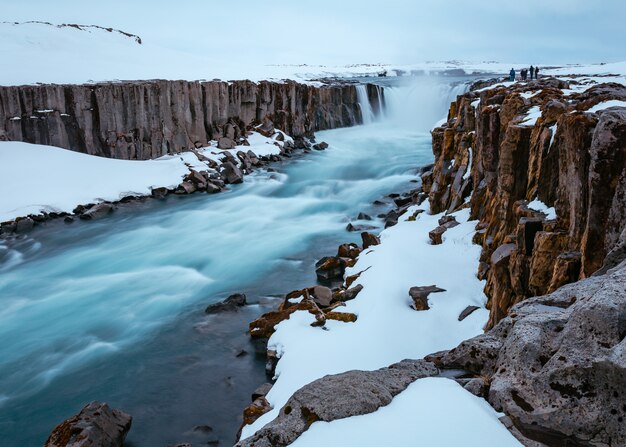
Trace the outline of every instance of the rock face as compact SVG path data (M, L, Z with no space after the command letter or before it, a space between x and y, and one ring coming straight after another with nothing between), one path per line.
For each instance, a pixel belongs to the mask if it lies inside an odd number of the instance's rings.
M352 416L371 413L383 406L388 405L395 396L403 391L413 382L418 379L436 375L439 370L431 363L420 360L406 360L399 363L374 371L353 371L321 378L303 387L292 396L281 410L279 416L252 436L239 442L237 447L279 447L291 444L316 421L323 421L327 422Z
M489 332L464 342L451 351L430 357L442 368L462 368L486 378L489 384L488 399L492 406L508 415L518 429L527 437L551 446L591 446L602 447L626 445L626 260L605 275L595 276L563 287L551 294L529 299L513 307L509 316L503 319Z
M206 145L208 140L218 139L222 148L238 140L248 127L271 120L272 125L295 137L309 135L314 131L354 125L363 122L354 85L315 87L288 81L283 83L242 81L226 82L218 81L196 82L155 80L85 85L36 85L0 87L0 133L3 139L51 145L99 156L122 159L149 159Z
M122 447L126 435L130 429L132 418L127 414L119 410L112 409L106 404L95 401L88 404L76 415L68 419L59 425L53 430L43 447Z
M568 84L555 78L467 93L452 103L446 125L433 130L433 150L436 160L434 167L422 176L424 190L429 193L431 212L436 213L471 207L471 218L479 220L475 242L483 246L480 276L487 279L485 290L490 311L489 328L505 317L512 306L530 297L552 292L562 285L585 278L600 270L604 271L624 259L626 219L626 108L612 108L593 113L584 112L590 107L610 99L626 99L626 87L616 84L602 84L565 98L563 90ZM556 210L556 220L527 207L535 198ZM536 122L528 121L526 114L532 109L542 114ZM440 241L443 227L432 231L433 244Z

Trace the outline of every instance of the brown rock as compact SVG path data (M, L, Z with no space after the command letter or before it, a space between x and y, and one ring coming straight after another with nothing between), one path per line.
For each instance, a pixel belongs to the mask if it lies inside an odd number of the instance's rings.
M432 293L444 292L445 290L432 285L433 286L416 286L410 288L409 293L413 301L413 308L418 311L428 310L430 308L428 302L428 296Z
M378 245L380 244L380 240L378 236L372 234L367 232L362 232L361 235L363 245L363 249L367 249L371 246Z

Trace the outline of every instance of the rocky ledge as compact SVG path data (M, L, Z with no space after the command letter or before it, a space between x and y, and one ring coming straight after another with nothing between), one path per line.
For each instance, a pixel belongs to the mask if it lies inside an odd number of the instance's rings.
M563 285L606 271L617 264L626 254L626 107L602 107L609 101L626 101L626 86L615 84L584 85L575 80L548 79L505 86L493 86L459 96L451 105L447 122L432 132L435 163L434 168L422 176L424 189L429 195L431 212L436 213L470 207L472 219L479 220L475 242L483 247L478 276L486 279L485 293L489 299L490 318L486 328L491 328L507 315L513 305L530 297L552 292Z

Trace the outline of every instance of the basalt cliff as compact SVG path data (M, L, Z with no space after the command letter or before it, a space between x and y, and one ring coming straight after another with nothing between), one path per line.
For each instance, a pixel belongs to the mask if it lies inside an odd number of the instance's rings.
M163 155L205 146L209 140L217 140L223 137L236 140L250 127L270 119L276 127L295 137L311 135L314 131L354 125L362 122L355 85L345 84L318 87L290 81L281 82L217 81L200 82L153 80L115 82L81 85L33 85L0 87L0 139L50 145L99 156L121 159L152 159ZM368 91L373 107L379 107L377 87L370 84Z
M478 276L487 280L485 292L489 299L490 318L487 327L491 328L507 315L513 305L530 297L551 293L563 285L605 272L623 259L626 252L626 108L608 108L592 114L586 111L607 100L626 100L626 87L618 84L603 84L566 96L570 85L562 80L549 79L508 87L500 87L466 93L451 104L447 123L432 131L435 162L433 169L422 176L424 190L429 194L431 212L453 211L461 207L471 207L472 218L479 220L475 241L483 247ZM556 216L532 209L529 204L536 200L556 210Z

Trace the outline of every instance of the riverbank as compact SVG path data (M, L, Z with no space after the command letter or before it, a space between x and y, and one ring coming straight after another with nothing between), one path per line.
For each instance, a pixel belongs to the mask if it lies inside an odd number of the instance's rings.
M601 84L603 79L570 79L566 81L546 79L536 83L494 85L457 98L443 127L433 131L434 169L422 176L429 201L427 207L410 206L396 225L381 232L381 244L363 250L355 264L345 270L346 287L362 287L357 296L342 305L340 295L328 307L346 317L327 319L322 330L317 310L304 307L276 325L267 345L271 358L277 359L273 387L256 403L260 416L243 428L241 446L332 444L341 438L342 445L378 445L410 439L450 446L460 442L471 446L540 445L595 436L602 446L625 437L615 420L621 410L602 408L609 396L597 389L606 378L604 368L584 360L584 355L610 362L609 390L620 390L626 365L610 357L624 344L619 331L626 329L612 306L623 308L624 243L623 239L625 162L621 149L624 141L624 87L620 84ZM421 372L406 380L415 384L396 398L380 398L357 391L370 385L372 377L346 371L380 369L405 359L421 359L429 352L454 349L465 330L480 332L500 322L492 331L463 343L456 350L429 356ZM544 242L552 233L566 239L569 224L571 243L551 246L558 250L577 250L571 228L586 232L580 222L594 222L595 239L583 238L600 261L586 271L555 260L580 259L573 255L547 254ZM501 297L516 294L528 279L529 264L531 278L542 276L543 282L530 282L535 287L555 283L553 291L570 282L574 283L549 296L530 299L509 316L510 306L533 295L512 298L503 305ZM431 411L420 412L419 431L399 422L415 401ZM425 376L457 374L461 387L439 388L444 382L426 382ZM593 347L595 336L574 329L575 321L611 340L602 345L607 351ZM553 318L544 303L560 302L572 294L581 301L578 306L555 304ZM548 333L554 323L569 328L566 338ZM601 227L593 214L608 215L617 226ZM463 411L436 410L443 395L451 396L448 405ZM508 213L520 220L515 237L515 228L503 229ZM524 362L506 350L506 346L518 353L541 351ZM567 151L592 154L586 163L577 163ZM576 137L583 121L592 127L588 139ZM591 315L594 304L607 309L607 316L599 319ZM436 286L429 297L425 288L417 301L413 287ZM386 386L397 387L382 369L376 372ZM485 408L485 402L471 397L470 393L486 400L509 417ZM463 427L462 432L441 432L442 425ZM553 141L561 162L548 157ZM397 423L400 433L389 434L388 422ZM593 407L594 421L579 409ZM611 432L606 436L596 434L600 424ZM536 378L532 386L522 379L527 373ZM602 267L599 278L584 280ZM567 368L557 373L559 361L567 363ZM530 330L539 330L541 337L528 336ZM543 226L533 232L529 227L537 222ZM479 308L466 315L467 305ZM559 384L548 383L556 373ZM312 298L324 312L314 291ZM616 330L599 328L604 322ZM453 216L460 225L448 225ZM511 329L520 318L520 330ZM547 354L545 344L556 347ZM531 257L554 261L541 263ZM580 421L576 430L570 421Z

